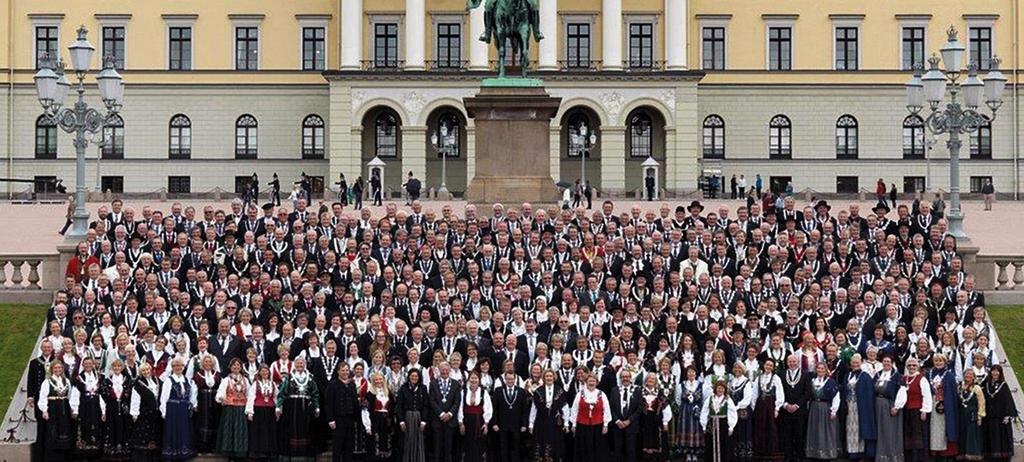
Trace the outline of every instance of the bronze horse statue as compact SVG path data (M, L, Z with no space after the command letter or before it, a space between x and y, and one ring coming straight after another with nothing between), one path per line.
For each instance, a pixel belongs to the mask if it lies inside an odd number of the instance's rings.
M531 0L488 0L485 12L485 21L488 30L480 40L491 42L496 46L498 54L498 78L505 78L506 57L510 47L512 54L519 53L522 77L525 78L530 67ZM466 9L471 9L479 6L482 0L468 0ZM489 32L493 29L493 35Z

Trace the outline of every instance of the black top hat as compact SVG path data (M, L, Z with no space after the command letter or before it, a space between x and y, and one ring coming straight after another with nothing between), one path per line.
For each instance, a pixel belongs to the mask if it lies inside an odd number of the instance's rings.
M876 213L880 212L878 211L883 209L886 214L891 210L889 206L880 202L879 201L871 210Z
M687 208L687 210L692 212L694 208L698 209L698 212L703 211L704 207L699 201L695 200L691 202L691 203Z
M818 209L825 206L826 210L831 210L831 206L828 204L826 200L820 200L816 203L815 208L816 211Z

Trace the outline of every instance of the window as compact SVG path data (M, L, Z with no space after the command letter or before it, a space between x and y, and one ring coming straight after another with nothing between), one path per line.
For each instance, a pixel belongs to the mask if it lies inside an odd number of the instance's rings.
M850 115L843 115L837 120L836 127L836 157L840 159L855 159L858 155L858 124L856 119Z
M170 70L191 70L192 66L192 31L191 27L171 27L169 30L169 61L168 66Z
M702 68L706 70L721 70L725 69L725 27L704 27L702 34Z
M169 125L169 159L189 159L191 156L191 122L189 118L182 114L177 114L171 118Z
M725 157L725 124L723 119L717 115L709 115L704 119L703 126L703 157L707 159L721 159Z
M374 67L381 68L398 68L398 25L394 23L379 23L374 25Z
M119 194L124 192L124 176L101 176L101 191L108 191L112 193Z
M436 67L441 68L453 68L457 69L462 67L461 49L461 24L457 23L439 23L437 26L437 34L436 38L437 42Z
M854 27L839 27L835 29L835 70L858 70L858 28Z
M311 114L304 119L302 125L302 159L323 159L325 151L325 125L323 120L319 115Z
M992 159L992 126L987 116L981 115L987 121L975 131L970 134L970 159Z
M234 184L235 194L241 195L246 192L252 179L251 176L234 176Z
M921 159L925 157L925 129L923 120L918 115L908 115L903 122L903 155L904 159Z
M654 66L654 62L653 23L631 23L629 26L629 68L650 68Z
M102 27L102 54L101 58L104 62L108 57L112 57L114 62L114 67L119 70L123 70L125 62L125 28L120 26L115 27Z
M35 150L35 159L56 159L57 155L57 126L55 122L45 116L41 115L36 119Z
M857 176L836 176L836 193L857 193L859 190L859 181Z
M652 120L646 113L639 113L632 116L629 122L630 152L630 156L636 158L646 158L651 156L653 143L652 136Z
M992 176L970 176L970 193L981 193L983 187L988 183L992 182Z
M302 70L324 70L326 57L325 48L325 28L321 27L304 27L302 30Z
M168 185L167 189L169 194L187 194L191 193L191 180L189 176L168 176Z
M236 159L256 159L258 151L258 124L256 119L252 115L246 114L241 116L237 119L235 127L236 128L235 155Z
M236 35L235 39L236 47L236 70L258 70L259 47L258 45L259 35L259 31L258 27L236 27L235 31Z
M35 176L33 179L34 192L38 194L51 193L56 193L57 177L55 176Z
M789 27L771 27L769 30L769 70L779 71L780 70L791 70L792 29Z
M566 68L587 68L591 67L591 47L590 36L591 24L587 23L571 23L567 25L566 36L567 41L566 58Z
M124 159L124 124L123 120L120 116L115 115L112 121L108 122L104 128L102 151L104 159Z
M58 26L36 26L35 32L36 69L40 68L43 62L44 57L48 57L53 60L59 56L58 43Z
M582 155L588 158L591 157L588 148L588 138L591 134L589 124L587 117L580 113L574 113L568 120L568 143L567 156L573 158L578 158ZM580 132L581 125L588 125L588 131L587 136L583 136Z
M921 27L904 27L902 30L902 69L907 70L912 70L916 66L924 67L925 39L925 28Z
M442 151L446 154L447 158L460 158L460 118L453 113L448 112L441 115L438 120L437 133L439 138L438 144L444 147L443 150L438 150L437 155L438 160L442 157ZM442 127L447 127L447 136L442 136Z
M776 115L770 120L769 141L769 157L773 159L790 159L792 154L791 147L791 124L790 119L784 115Z
M904 176L903 179L903 192L906 194L912 194L923 191L926 189L925 177L921 176Z
M385 112L378 115L375 121L375 150L376 156L384 158L385 157L395 158L398 154L398 131L397 120L393 114Z
M969 30L970 62L977 64L979 70L987 70L991 68L992 52L992 29L989 27L971 27Z

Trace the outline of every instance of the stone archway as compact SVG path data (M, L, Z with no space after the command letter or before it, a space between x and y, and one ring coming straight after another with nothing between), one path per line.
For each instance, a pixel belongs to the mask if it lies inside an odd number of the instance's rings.
M625 191L630 194L644 185L643 177L644 173L643 162L652 157L662 165L666 166L666 120L659 110L653 107L644 105L633 109L624 120L625 130L625 148L623 154L625 158ZM658 185L665 185L665 170L663 167L659 173Z
M559 122L560 126L559 133L559 179L572 183L582 178L589 182L595 188L599 188L601 184L601 119L591 108L581 105L577 105L566 110ZM587 136L583 138L579 129L581 122L587 126ZM589 136L592 132L597 135L596 145L589 145Z
M426 118L426 132L424 138L426 156L424 185L426 189L437 189L441 186L442 173L445 173L447 187L450 193L460 196L464 194L467 185L468 129L468 122L461 109L448 105L443 105L432 110ZM436 132L439 145L445 142L442 136L441 125L447 125L449 132L449 138L447 142L454 145L447 158L443 159L437 149L433 146L431 138Z
M373 107L366 111L361 123L361 167L360 171L367 189L370 176L367 164L376 157L388 164L390 172L401 172L402 146L402 120L398 113L389 107L381 105ZM383 187L385 194L393 190L401 189L402 175L385 175Z

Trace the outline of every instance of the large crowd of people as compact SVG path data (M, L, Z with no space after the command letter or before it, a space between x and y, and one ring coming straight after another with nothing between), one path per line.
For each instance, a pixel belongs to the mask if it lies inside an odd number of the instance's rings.
M493 206L488 217L469 204L462 210L386 204L379 214L333 202L312 207L299 198L294 209L234 201L228 210L171 205L166 212L145 206L139 213L117 200L102 208L66 269L65 287L55 294L45 335L29 365L29 392L39 418L35 460L186 460L208 452L236 460L308 460L330 452L335 460L415 462L626 461L797 461L812 459L899 461L1008 460L1013 454L1012 426L1017 415L992 338L983 293L977 290L940 215L879 203L868 214L855 204L835 212L825 200L802 207L786 196L779 207L753 203L707 211L701 203L620 210L607 200L597 210Z

